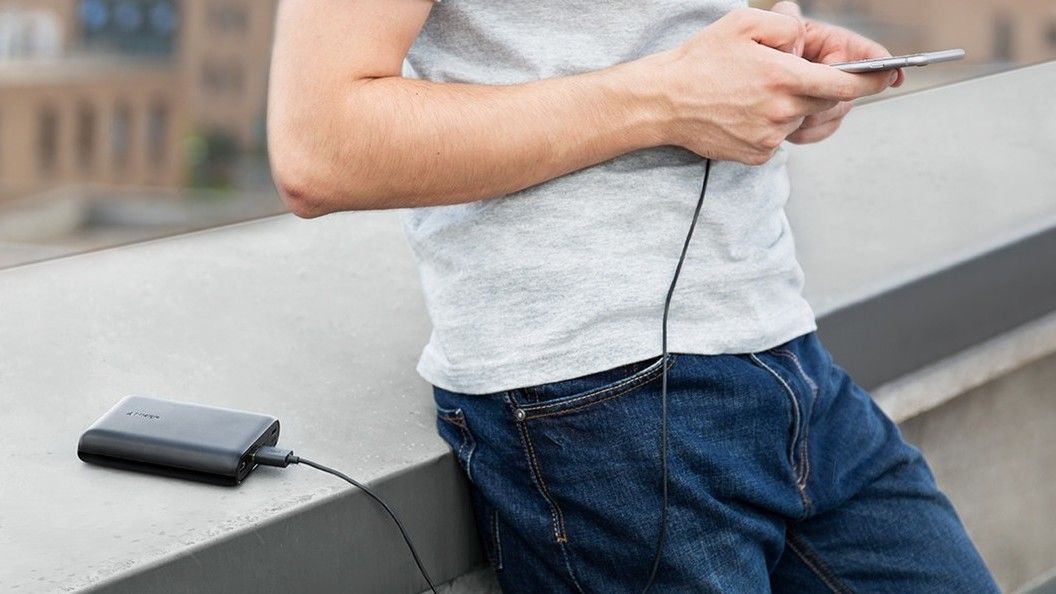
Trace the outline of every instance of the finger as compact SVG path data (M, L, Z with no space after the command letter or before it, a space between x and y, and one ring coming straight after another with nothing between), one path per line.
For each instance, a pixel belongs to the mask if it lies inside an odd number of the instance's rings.
M892 57L892 54L883 45L858 34L843 28L833 27L832 39L839 37L838 49L826 53L819 61L826 64Z
M897 80L897 73L885 72L854 74L844 72L827 65L815 64L789 56L786 60L786 66L794 77L793 91L800 95L840 101L849 101L882 92Z
M801 128L815 127L837 119L842 119L850 112L853 107L853 103L847 102L837 103L833 108L813 114L805 118L804 122Z
M777 3L770 9L775 12L798 18L802 18L802 14L799 5L795 2L788 0L783 0Z
M799 5L793 1L783 0L774 5L770 11L780 14L795 18L802 21L802 14ZM798 56L802 56L805 44L805 36L801 36L797 41L791 53Z
M794 52L797 46L802 43L804 28L802 21L796 18L768 11L755 9L743 9L738 12L738 18L743 19L743 25L754 41L763 45L785 52Z
M827 112L838 107L840 102L832 100L806 96L799 96L794 98L793 102L795 114L799 115L805 118L813 117Z
M897 71L897 76L895 82L891 86L896 88L901 87L904 83L906 78L905 75L904 70L900 68Z
M797 144L803 144L816 143L829 137L836 132L843 120L837 119L821 125L808 128L801 128L791 134L786 138L791 142Z

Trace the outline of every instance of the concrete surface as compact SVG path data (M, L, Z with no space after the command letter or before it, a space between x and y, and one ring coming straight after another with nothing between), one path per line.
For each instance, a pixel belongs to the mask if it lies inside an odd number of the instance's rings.
M300 547L329 548L339 560L344 553L328 535L314 546L302 528L307 509L331 504L336 498L356 499L339 480L304 467L257 472L238 488L213 487L99 468L81 463L74 454L79 433L124 395L138 393L269 413L282 419L281 442L305 456L340 469L363 481L373 481L409 469L442 464L452 480L458 476L435 429L428 388L413 369L428 329L411 257L391 213L339 216L311 223L284 217L3 271L0 277L0 429L7 444L18 444L0 488L0 591L74 591L186 556L208 567L201 547L248 533L255 543L265 524L279 522L282 530L261 550L243 549L243 557L286 555ZM476 562L475 550L467 544L468 516L459 516L462 483L455 481L420 498L411 490L401 510L438 579L451 578ZM321 523L361 538L396 535L379 512L364 508L361 518L349 518L347 501ZM346 564L349 570L371 565L386 580L406 573L405 592L420 587L409 558L399 547L379 546L389 557ZM243 575L245 585L267 586L275 575ZM296 510L298 522L284 525L280 518ZM227 555L228 567L244 566Z
M1056 226L1056 111L1053 107L1052 89L1056 88L1056 61L862 105L849 115L838 133L826 143L796 147L790 163L794 187L788 209L807 276L806 294L819 313L826 314Z
M997 378L1013 373L1022 367L1056 353L1056 312L946 358L941 361L899 378L872 391L873 397L888 416L897 422L905 421L937 407Z
M945 404L906 421L901 426L904 436L923 450L940 486L950 498L1002 588L1009 592L1056 568L1056 389L1056 358L1054 354L963 394Z
M303 455L376 483L402 513L437 581L467 572L479 562L465 507L465 494L446 448L436 435L428 387L414 373L414 362L429 330L413 266L393 213L358 213L305 222L287 216L2 271L0 286L0 430L10 448L0 498L0 583L6 591L205 592L287 592L292 576L310 580L311 592L346 591L353 580L366 592L419 592L424 586L381 515L334 478L302 468L257 472L236 489L200 485L88 466L76 459L75 445L80 432L125 394L138 393L265 412L283 420L282 442ZM793 218L809 278L808 296L821 313L833 312L1044 229L1056 220L1052 142L1056 135L1046 93L1056 83L1056 63L865 106L833 142L799 151L794 158ZM1040 459L1021 453L1021 463L1005 479L1023 479ZM1019 399L1011 385L993 399ZM958 433L959 423L922 440ZM1003 451L1013 453L1017 433L1012 432ZM1027 573L1040 563L1030 562L1014 574Z

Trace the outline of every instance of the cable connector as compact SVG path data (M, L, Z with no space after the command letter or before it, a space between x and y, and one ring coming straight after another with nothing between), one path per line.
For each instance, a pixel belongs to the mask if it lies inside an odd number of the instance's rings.
M270 446L263 446L251 455L253 463L266 466L271 466L284 468L291 464L299 463L300 459L294 455L292 450Z

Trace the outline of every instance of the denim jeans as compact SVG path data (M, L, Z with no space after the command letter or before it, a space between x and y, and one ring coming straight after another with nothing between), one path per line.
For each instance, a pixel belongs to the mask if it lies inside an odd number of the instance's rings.
M669 495L667 532L654 592L788 592L982 593L999 591L947 498L939 490L919 450L904 441L897 427L838 365L813 333L757 354L707 356L675 353L668 358ZM571 380L486 395L464 395L435 388L439 432L455 451L470 483L477 526L485 552L505 592L547 593L556 592L620 593L641 591L649 574L657 541L661 496L659 433L661 360L654 359Z

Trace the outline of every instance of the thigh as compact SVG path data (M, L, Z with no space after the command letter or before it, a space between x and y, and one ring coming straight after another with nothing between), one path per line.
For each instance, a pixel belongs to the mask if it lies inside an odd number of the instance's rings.
M460 433L464 425L474 438L473 452L466 466L477 497L478 523L484 544L496 543L499 580L506 592L640 592L649 574L657 542L661 503L661 463L659 451L660 367L655 359L570 381L503 393L482 401L437 390L437 401L442 410L463 409L463 419L440 430L464 460L468 457ZM670 472L667 532L655 592L756 592L768 589L768 568L777 563L784 537L785 518L768 503L788 500L789 510L800 499L784 485L789 474L786 459L789 414L787 397L775 389L756 390L749 380L763 378L753 365L740 359L676 355L669 369Z
M812 513L788 525L785 551L770 579L774 592L982 593L999 591L947 497L939 489L920 451L903 439L896 425L844 371L834 366L819 381L818 407L811 421L809 451L813 470L807 490L813 504Z
M949 501L937 488L923 458L918 457L891 469L866 488L839 507L789 526L785 552L771 578L773 592L801 593L805 592L932 593L982 593L999 591Z

